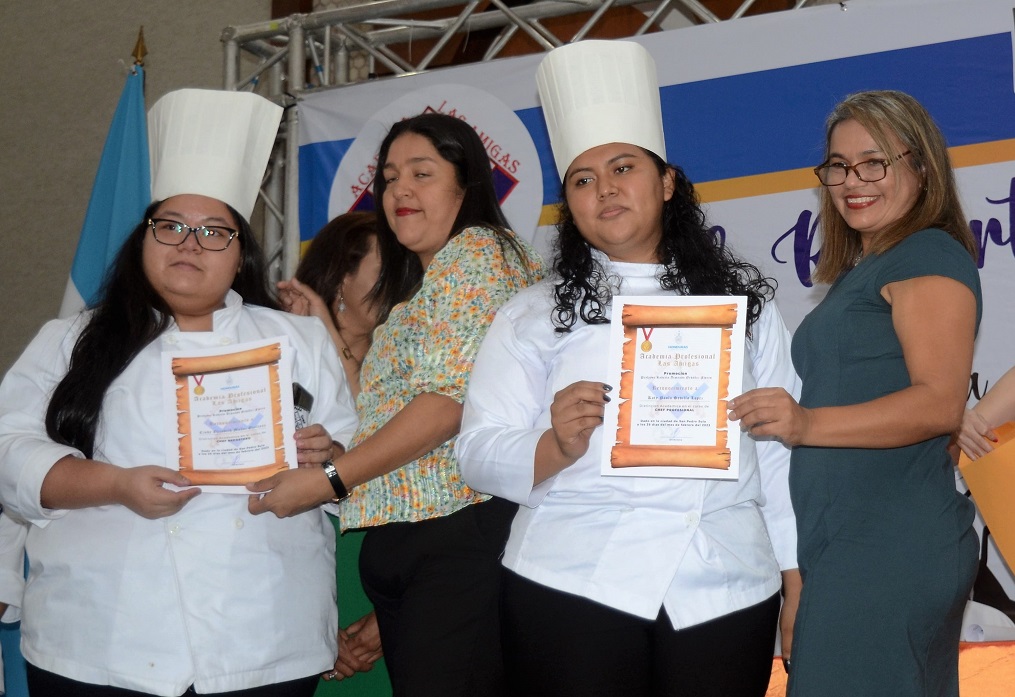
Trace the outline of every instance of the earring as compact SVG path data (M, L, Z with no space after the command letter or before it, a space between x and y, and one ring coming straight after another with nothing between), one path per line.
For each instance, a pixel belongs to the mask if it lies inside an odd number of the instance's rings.
M344 302L344 297L340 292L339 299L338 312L342 313L346 311L346 306Z

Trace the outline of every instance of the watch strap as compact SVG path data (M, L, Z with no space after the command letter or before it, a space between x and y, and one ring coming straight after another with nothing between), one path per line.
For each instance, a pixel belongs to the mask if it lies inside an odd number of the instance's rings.
M334 492L335 496L332 501L337 502L345 499L349 497L349 492L345 485L342 481L332 460L328 460L322 465Z

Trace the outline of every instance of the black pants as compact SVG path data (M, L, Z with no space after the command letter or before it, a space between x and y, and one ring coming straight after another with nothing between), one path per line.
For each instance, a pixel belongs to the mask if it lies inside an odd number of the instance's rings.
M500 637L499 608L500 586L503 571L500 560L517 506L501 499L490 499L444 517L411 523L394 523L370 529L365 535L359 559L363 586L376 611L386 663L395 697L456 697L497 697L506 693Z
M505 570L503 612L505 661L512 694L521 697L650 697L765 697L771 673L780 601L778 593L760 604L676 632L663 610L655 620L647 620L541 585Z
M126 689L80 682L46 671L28 663L26 666L28 690L31 697L152 697L147 693ZM181 697L199 694L209 695L215 697L313 697L319 681L319 676L315 674L306 678L242 690L219 693L195 693L192 686Z

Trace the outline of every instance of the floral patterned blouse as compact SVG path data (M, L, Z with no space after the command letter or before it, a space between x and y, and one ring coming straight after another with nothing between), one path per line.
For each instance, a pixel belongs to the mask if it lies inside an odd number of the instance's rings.
M367 439L419 394L433 392L463 402L476 353L498 308L518 291L540 279L545 272L541 258L530 245L515 237L528 256L524 261L493 231L484 227L470 227L455 236L434 256L414 297L393 307L386 322L375 331L373 343L361 367L361 391L356 404L361 423L352 441L353 447ZM470 489L462 479L451 439L422 457L353 489L340 508L342 530L382 525L391 522L409 522L444 516L490 497Z

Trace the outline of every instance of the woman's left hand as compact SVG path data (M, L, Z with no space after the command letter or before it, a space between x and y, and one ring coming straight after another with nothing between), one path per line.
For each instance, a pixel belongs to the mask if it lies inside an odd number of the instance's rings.
M798 569L791 569L782 572L783 580L783 603L780 612L779 624L780 628L782 656L785 668L789 672L791 663L793 636L796 615L798 610L802 586L802 578Z
M811 418L809 410L801 407L793 397L783 388L759 388L742 394L728 403L730 421L741 421L741 430L746 431L753 436L774 436L788 446L802 445L806 440Z
M296 431L295 436L297 451L297 461L300 467L319 467L324 463L334 458L333 449L335 445L328 431L320 424L315 424Z
M278 518L290 517L313 509L332 498L333 490L326 474L322 467L302 467L283 471L245 487L254 494L248 498L248 509L251 514L257 515L268 512L274 513Z
M246 486L255 495L249 496L248 509L254 515L272 511L279 517L288 517L310 510L331 498L332 488L322 468L323 464L344 452L340 445L334 443L327 429L319 423L297 430L295 434L298 469L284 471Z

